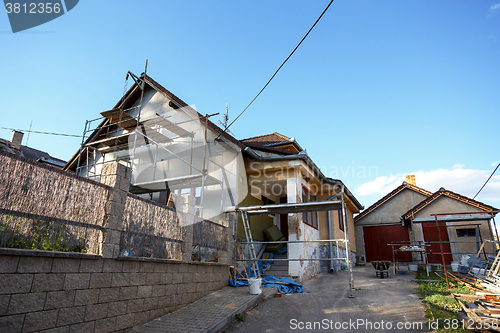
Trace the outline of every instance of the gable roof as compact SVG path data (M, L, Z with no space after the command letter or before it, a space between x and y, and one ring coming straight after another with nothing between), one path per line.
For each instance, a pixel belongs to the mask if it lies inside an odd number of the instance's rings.
M426 190L419 187L415 185L410 184L405 181L399 186L395 189L370 206L354 218L354 222L356 222L375 210L388 201L397 195L404 190L407 189L414 191L428 197L432 195L432 192Z
M294 138L290 138L279 133L275 132L274 133L262 135L241 140L241 143L248 147L257 149L267 151L286 154L297 154L303 150L302 148Z
M188 112L200 118L205 118L201 114L192 108L186 103L161 85L149 76L143 73L141 77L148 86L170 99L173 107L184 108ZM130 107L140 97L141 91L138 84L134 83L127 92L116 104L112 109L121 108L124 110ZM210 128L217 134L221 134L221 137L223 137L237 146L242 149L246 147L241 142L226 132L222 133L224 131L208 119L207 126ZM84 143L84 145L95 140L101 133L103 126L108 125L111 121L105 117L94 131ZM76 165L80 151L80 148L66 164L62 170L72 170L76 168Z
M409 219L418 212L433 202L437 199L442 196L446 196L459 201L470 205L485 211L498 210L497 208L491 206L469 198L441 187L440 189L405 213L402 217L405 219Z
M285 136L279 133L275 132L274 133L262 135L245 139L241 140L245 144L249 143L258 144L264 146L278 143L287 142L291 140L291 138Z

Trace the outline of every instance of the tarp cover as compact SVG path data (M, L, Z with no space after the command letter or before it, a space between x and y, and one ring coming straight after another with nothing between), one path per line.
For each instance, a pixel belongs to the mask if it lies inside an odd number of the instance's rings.
M285 277L283 278L277 278L273 276L266 276L262 278L262 286L268 288L277 287L280 293L300 293L304 291L304 287L300 284L295 282L290 278ZM235 287L248 286L248 281L244 280L237 280L229 279L229 285ZM273 283L275 282L288 283L288 285Z

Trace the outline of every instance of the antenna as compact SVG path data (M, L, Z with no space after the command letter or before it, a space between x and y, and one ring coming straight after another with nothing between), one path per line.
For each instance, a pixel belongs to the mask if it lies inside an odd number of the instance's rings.
M26 142L26 146L28 146L29 137L31 132L32 124L33 120L32 119L30 125L27 138Z
M222 122L219 116L218 122L225 128L227 127L228 122L229 118L228 114L230 107L230 103L226 103L226 112L223 116L223 118Z

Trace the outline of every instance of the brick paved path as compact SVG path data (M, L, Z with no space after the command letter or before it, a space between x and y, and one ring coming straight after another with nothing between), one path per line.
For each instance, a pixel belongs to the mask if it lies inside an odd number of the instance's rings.
M250 295L248 287L225 287L190 304L185 307L140 326L129 332L132 333L167 333L172 332L195 333L207 332L211 333L216 332L223 328L230 323L236 314L241 313L258 302L263 299L265 295L270 295L276 292L276 288L262 288L263 292L259 295Z

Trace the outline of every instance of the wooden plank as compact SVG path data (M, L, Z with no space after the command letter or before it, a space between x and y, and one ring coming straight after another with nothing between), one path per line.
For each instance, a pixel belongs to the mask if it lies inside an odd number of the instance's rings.
M112 124L115 124L127 130L132 130L136 128L137 126L137 120L121 110L121 109L116 108L118 109L114 109L106 111L101 112L101 115L109 119Z
M181 137L193 136L194 135L190 132L181 127L167 119L160 116L156 117L156 118L146 121L146 125L148 126L152 126L157 125Z

